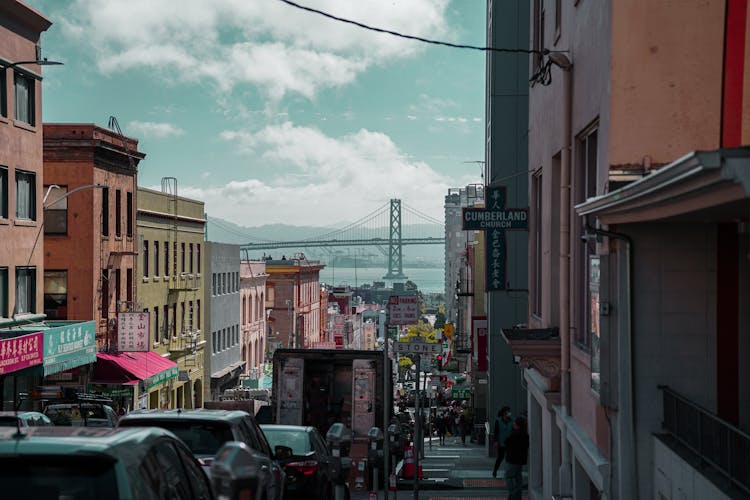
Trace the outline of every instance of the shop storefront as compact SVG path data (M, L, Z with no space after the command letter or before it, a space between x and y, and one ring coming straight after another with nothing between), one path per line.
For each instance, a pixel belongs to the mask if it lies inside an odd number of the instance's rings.
M120 394L124 409L166 408L170 407L170 398L171 386L177 379L179 370L177 364L152 351L140 352L98 353L91 377L91 388L100 388L104 393Z

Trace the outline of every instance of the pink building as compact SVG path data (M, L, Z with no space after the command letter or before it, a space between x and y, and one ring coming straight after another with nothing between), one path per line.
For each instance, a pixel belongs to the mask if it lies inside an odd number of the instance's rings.
M514 354L526 368L530 436L529 498L685 498L730 498L730 490L750 494L750 367L750 266L747 261L750 205L750 11L747 0L715 0L677 3L665 0L636 0L621 2L534 0L530 19L533 49L554 51L531 56L532 74L539 75L529 93L530 242L528 328L508 335Z
M240 271L241 317L241 345L242 359L245 363L245 374L255 373L259 375L262 371L263 365L266 360L267 342L265 296L266 281L268 277L265 268L265 261L242 261Z

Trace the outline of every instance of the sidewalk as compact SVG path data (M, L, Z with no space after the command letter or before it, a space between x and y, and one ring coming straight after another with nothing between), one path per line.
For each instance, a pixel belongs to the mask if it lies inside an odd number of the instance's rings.
M491 476L495 457L488 457L485 445L470 443L468 436L464 446L459 437L446 437L444 445L440 445L437 438L433 438L431 450L429 444L429 440L425 440L422 468L424 478L419 480L417 496L414 495L414 479L407 479L399 477L397 482L398 492L390 492L390 497L386 497L383 491L377 492L377 498L383 500L388 498L402 500L417 498L421 500L451 500L458 497L463 500L478 499L486 500L507 498L507 491L503 477L503 467L499 469L497 480ZM351 500L369 500L370 491L351 491ZM396 468L400 472L404 464L399 463Z

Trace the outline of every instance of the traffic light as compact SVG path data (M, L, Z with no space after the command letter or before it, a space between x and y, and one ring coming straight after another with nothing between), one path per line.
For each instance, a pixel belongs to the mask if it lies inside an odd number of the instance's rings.
M437 369L442 369L443 363L443 356L442 354L438 354L435 358L434 365Z

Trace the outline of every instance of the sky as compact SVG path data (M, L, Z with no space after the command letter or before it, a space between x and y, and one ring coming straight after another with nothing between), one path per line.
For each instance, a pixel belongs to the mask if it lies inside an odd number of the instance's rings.
M92 123L106 127L110 116L115 116L124 134L139 140L139 150L147 155L139 168L139 186L159 189L162 177L177 177L179 195L205 201L207 214L248 227L276 224L340 227L379 208L392 198L442 221L447 189L480 182L484 147L485 52L422 43L366 30L290 6L279 0L25 0L54 24L42 35L42 56L65 64L43 67L43 122ZM453 43L480 46L485 45L485 1L478 0L294 0L299 3L344 18L391 31Z

